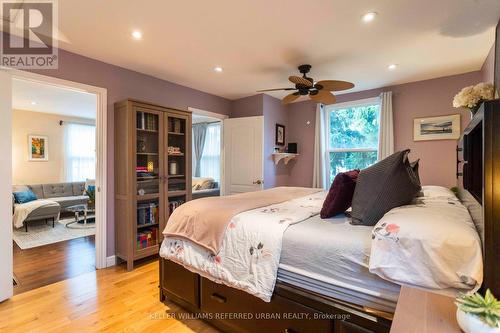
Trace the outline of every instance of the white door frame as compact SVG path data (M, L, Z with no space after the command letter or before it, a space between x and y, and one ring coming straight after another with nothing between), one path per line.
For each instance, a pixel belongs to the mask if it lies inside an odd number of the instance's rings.
M43 75L14 69L1 69L11 75L12 79L20 79L67 89L95 94L97 98L96 123L96 217L95 254L96 261L95 265L98 270L115 264L107 261L107 177L107 126L108 122L107 101L107 89L85 84Z
M220 150L221 154L220 159L220 180L219 187L221 196L225 195L225 164L224 141L224 120L230 117L227 115L221 114L192 107L188 107L188 111L194 114L215 118L220 120L221 131L220 132L220 146L221 144Z

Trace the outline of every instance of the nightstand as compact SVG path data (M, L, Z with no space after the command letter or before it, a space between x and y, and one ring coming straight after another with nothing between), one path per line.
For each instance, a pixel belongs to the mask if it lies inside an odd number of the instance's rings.
M456 307L454 303L454 298L449 297L409 287L402 286L390 332L393 333L431 333L437 332L444 333L460 333L461 331L456 320Z

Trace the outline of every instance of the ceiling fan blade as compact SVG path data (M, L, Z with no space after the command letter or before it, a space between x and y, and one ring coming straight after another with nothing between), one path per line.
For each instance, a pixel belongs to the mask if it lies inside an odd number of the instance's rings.
M298 76L290 76L289 79L292 83L304 86L305 87L312 87L313 83L305 78Z
M298 90L295 88L277 88L273 89L269 89L259 90L257 92L275 91L284 90L286 91L291 90Z
M333 104L337 101L336 100L335 96L328 91L326 90L321 90L314 94L310 94L309 96L312 100L326 105Z
M286 96L282 99L282 104L288 104L292 102L301 96L297 93L293 93Z
M332 91L340 91L350 89L354 87L354 84L350 82L345 81L331 80L322 80L324 81L320 81L315 84L315 87L321 90ZM322 88L319 87L321 86Z

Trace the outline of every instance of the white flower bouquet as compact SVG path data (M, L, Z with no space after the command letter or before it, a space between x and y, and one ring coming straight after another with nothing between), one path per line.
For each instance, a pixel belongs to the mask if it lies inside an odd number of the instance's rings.
M480 83L474 86L469 86L464 88L454 97L453 102L453 106L456 108L462 108L460 107L468 108L474 114L478 109L481 103L485 101L493 99L494 89L492 84L488 83Z

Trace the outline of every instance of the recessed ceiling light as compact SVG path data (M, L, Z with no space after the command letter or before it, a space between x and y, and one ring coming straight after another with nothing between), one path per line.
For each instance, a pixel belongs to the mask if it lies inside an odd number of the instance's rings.
M377 15L377 13L375 12L369 12L364 15L363 14L362 20L366 23L373 21Z
M216 68L215 66L213 70L216 72L220 72L219 73L223 71L223 68L219 66L216 66Z
M138 30L134 30L131 35L133 39L138 40L142 39L142 32Z
M31 105L36 105L37 104L34 100L33 102L32 100Z
M396 69L398 65L396 64L390 64L388 67L389 70L395 70Z

